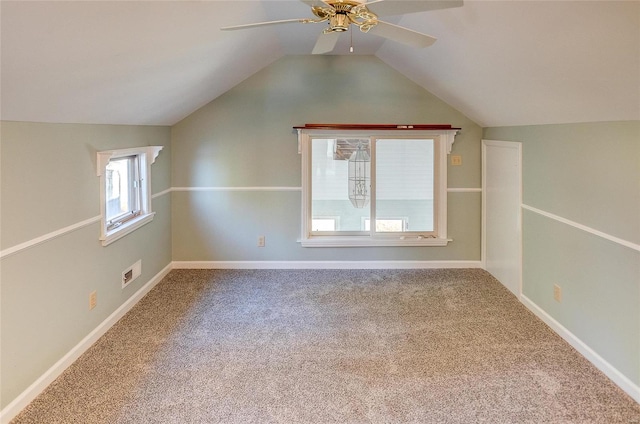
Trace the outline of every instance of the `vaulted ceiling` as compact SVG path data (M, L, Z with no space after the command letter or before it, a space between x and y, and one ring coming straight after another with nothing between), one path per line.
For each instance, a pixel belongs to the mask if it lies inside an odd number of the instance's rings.
M172 125L282 56L309 54L325 24L290 24L228 32L219 30L224 26L270 20L312 17L308 5L296 0L228 1L4 1L0 2L1 29L1 119L6 120L43 122ZM640 1L490 1L466 0L463 7L396 16L384 20L438 37L436 44L424 49L411 48L373 35L353 31L354 53L349 53L350 34L342 35L334 54L374 55L483 126L496 126L640 119Z

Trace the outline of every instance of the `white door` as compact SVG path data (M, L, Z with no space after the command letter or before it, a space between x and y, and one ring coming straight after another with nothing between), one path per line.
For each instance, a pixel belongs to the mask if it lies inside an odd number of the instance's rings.
M486 270L490 273L519 298L522 291L521 283L522 267L521 239L522 227L521 223L522 179L521 142L511 142L483 140L482 146L483 232L482 255Z

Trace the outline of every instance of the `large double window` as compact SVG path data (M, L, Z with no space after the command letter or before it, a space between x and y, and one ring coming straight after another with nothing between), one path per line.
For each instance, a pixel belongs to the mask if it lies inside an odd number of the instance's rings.
M302 246L441 246L447 244L446 225L446 165L455 129L423 131L406 129L390 130L345 130L299 129L303 176Z

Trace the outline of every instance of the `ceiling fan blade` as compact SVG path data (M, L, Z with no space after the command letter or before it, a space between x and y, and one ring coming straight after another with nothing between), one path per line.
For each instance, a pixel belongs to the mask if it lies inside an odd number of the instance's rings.
M312 54L322 54L330 52L335 48L336 44L341 33L339 32L332 32L325 34L321 33L312 51Z
M324 1L320 0L299 0L302 2L306 4L311 7L326 7L330 6Z
M288 19L286 20L271 21L265 22L255 23L240 25L224 27L220 28L222 30L236 30L252 28L257 27L274 25L290 23L304 23L306 19Z
M459 7L463 5L463 0L424 0L420 1L414 0L375 0L370 2L366 3L367 8L372 12L378 16L389 16L414 13L447 8Z
M432 45L437 39L434 37L419 32L382 21L378 21L377 25L373 26L368 32L407 45L423 48Z

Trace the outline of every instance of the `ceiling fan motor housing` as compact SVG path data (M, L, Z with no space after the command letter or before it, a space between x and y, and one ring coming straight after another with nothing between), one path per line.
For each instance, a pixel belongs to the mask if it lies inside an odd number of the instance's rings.
M330 26L329 30L332 32L343 32L348 30L351 22L348 15L341 13L337 13L329 19Z
M352 0L339 0L337 1L328 1L324 2L331 7L312 7L312 12L318 17L323 20L329 20L329 28L325 29L323 33L340 32L348 31L350 24L354 24L359 27L364 33L377 23L377 16L369 11L366 7L364 1Z

